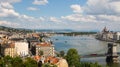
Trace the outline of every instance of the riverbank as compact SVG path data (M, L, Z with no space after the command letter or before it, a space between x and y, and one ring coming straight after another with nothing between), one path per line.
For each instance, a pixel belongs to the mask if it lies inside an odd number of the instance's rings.
M69 50L67 49L73 48L77 49L79 54L79 55L83 56L83 55L98 54L103 54L107 53L107 47L108 49L107 44L107 42L105 41L101 41L96 39L95 36L96 35L86 35L72 36L57 35L55 35L51 37L51 39L53 42L55 46L55 50L59 51L63 51L62 50L66 52ZM106 64L106 60L105 62L106 57L105 56L103 57L93 57L85 58L81 58L81 62L94 62L92 63L97 62L101 65L105 66ZM120 46L118 43L117 48L118 52L120 52Z

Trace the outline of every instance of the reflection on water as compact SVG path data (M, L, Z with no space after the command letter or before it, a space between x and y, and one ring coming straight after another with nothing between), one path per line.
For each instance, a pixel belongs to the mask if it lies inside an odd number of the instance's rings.
M52 36L51 39L52 40L54 45L55 45L55 50L59 51L64 50L65 52L69 51L67 50L71 48L76 48L77 49L79 54L81 55L96 54L105 54L107 51L107 42L101 41L95 39L95 36L91 35L91 36L84 35L78 36L68 36L54 35L56 36ZM84 62L97 62L103 65L106 65L105 59L107 58L105 57L95 57L91 58L81 58L81 61ZM118 48L117 46L119 53L120 51L120 45L118 45ZM110 66L115 67L120 67L118 66L114 66L110 65Z
M77 37L69 36L54 36L51 38L53 42L55 45L56 50L59 51L63 50L66 51L70 48L76 48L78 51L80 55L88 54L95 53L106 53L107 49L106 51L107 45L107 43L105 42L99 41L94 38L94 36L89 36L84 35L80 36L75 36Z

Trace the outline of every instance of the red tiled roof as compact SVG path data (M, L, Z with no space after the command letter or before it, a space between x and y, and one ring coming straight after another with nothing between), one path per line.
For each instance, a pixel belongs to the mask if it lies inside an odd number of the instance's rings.
M52 45L51 44L46 42L41 42L43 43L38 43L37 46L47 47Z
M15 48L15 43L13 42L8 44L7 43L6 48Z
M33 33L32 36L35 37L39 38L40 37L39 34L35 33Z
M34 59L37 61L42 57L40 56L34 56Z
M50 62L51 64L55 64L58 63L59 59L55 57L50 56L46 58L45 62L51 61Z

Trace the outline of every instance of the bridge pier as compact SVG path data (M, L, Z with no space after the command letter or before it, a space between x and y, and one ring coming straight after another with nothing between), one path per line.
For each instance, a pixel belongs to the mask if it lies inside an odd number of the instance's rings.
M117 45L114 43L108 43L108 50L106 60L107 63L119 63L119 59L118 58L119 56L117 54Z

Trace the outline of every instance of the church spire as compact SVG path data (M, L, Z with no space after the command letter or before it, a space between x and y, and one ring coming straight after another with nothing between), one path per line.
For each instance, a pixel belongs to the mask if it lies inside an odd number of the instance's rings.
M107 27L105 26L102 32L108 32Z

